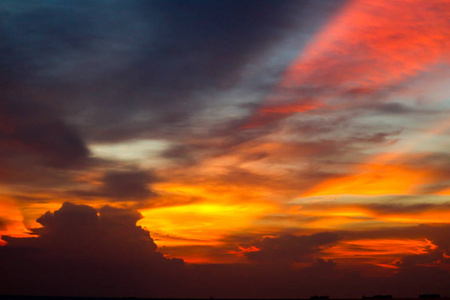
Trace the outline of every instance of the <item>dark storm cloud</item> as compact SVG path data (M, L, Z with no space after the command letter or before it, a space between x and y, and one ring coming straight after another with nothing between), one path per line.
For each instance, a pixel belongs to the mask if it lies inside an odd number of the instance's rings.
M20 293L46 295L123 295L142 294L144 290L155 295L161 294L169 274L171 282L175 280L182 267L182 261L177 259L169 260L163 257L147 231L135 224L142 217L138 212L105 206L98 211L91 207L83 205L77 205L66 202L54 213L48 212L37 220L44 227L32 230L37 238L20 238L2 237L8 242L7 246L0 248L1 279L4 284L1 293Z
M338 234L325 232L309 235L296 236L292 235L286 235L274 238L268 237L257 243L254 246L261 250L244 254L251 260L264 263L283 263L306 262L310 262L316 255L320 255L320 252L323 248L330 247L339 240Z

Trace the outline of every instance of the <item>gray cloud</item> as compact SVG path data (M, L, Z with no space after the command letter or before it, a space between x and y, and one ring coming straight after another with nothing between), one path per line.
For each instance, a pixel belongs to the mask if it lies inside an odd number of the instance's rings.
M219 99L223 92L235 88L249 66L261 64L262 55L268 54L276 43L300 28L306 30L305 36L298 37L300 47L307 34L311 34L324 18L338 8L342 2L328 1L317 5L314 1L296 2L291 0L276 4L269 1L261 1L255 6L250 0L239 3L229 1L214 3L199 1L192 3L177 1L162 3L155 1L138 1L116 2L105 5L97 0L80 6L77 2L68 1L63 4L53 5L41 3L28 6L8 1L2 10L5 45L2 49L2 64L12 71L10 79L18 88L33 91L66 116L75 121L88 140L114 141L161 134L177 136L180 131L191 130L186 124L194 122L212 98ZM280 72L289 61L289 56L275 68ZM45 96L41 87L45 85ZM289 55L296 55L298 49Z
M320 255L320 252L323 248L330 247L339 240L338 234L333 233L324 232L315 234L297 236L291 235L285 235L273 238L268 237L257 243L254 246L261 250L244 254L251 260L263 263L283 263L306 262L312 261L315 256Z
M75 129L62 119L57 116L53 111L44 105L36 103L28 99L17 99L18 97L11 92L6 95L0 102L1 107L0 114L2 121L2 125L0 129L0 143L3 145L2 152L12 152L12 157L21 155L37 159L44 164L54 167L60 168L77 165L87 159L89 152L84 142Z
M116 199L145 199L156 195L151 191L148 185L156 181L155 175L145 171L110 171L104 174L102 192L107 196Z
M158 195L151 189L151 184L160 180L151 170L141 170L134 168L129 168L127 169L106 171L101 178L98 178L102 185L93 187L89 186L88 188L82 189L69 190L66 194L87 199L100 197L109 199L111 201L145 201Z

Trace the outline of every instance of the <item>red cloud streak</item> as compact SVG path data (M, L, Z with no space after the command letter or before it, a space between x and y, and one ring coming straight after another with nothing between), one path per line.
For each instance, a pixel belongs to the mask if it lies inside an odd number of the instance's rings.
M351 103L342 103L352 96L366 95L400 83L427 70L433 65L442 63L446 64L450 62L450 42L448 38L450 25L450 2L446 0L437 1L415 0L377 1L368 0L364 1L352 1L330 22L323 28L287 69L275 92L242 128L251 128L261 126L284 118L294 113L331 108L342 108ZM330 106L329 99L346 98ZM315 90L313 98L304 91L312 89Z

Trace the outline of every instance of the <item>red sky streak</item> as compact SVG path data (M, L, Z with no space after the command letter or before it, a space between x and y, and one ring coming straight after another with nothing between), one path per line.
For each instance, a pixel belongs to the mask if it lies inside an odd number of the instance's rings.
M329 106L329 98L344 98L340 102L347 102L350 93L370 94L401 83L419 74L434 65L450 61L450 43L448 37L450 25L450 1L434 1L412 0L410 1L351 1L332 21L325 25L287 69L279 85L263 106L252 116L244 128L258 127L287 117L295 113L312 111ZM317 88L316 98L305 97L303 89Z

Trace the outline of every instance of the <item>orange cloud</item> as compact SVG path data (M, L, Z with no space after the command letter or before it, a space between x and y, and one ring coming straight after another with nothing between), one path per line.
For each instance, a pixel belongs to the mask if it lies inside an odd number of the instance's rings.
M421 187L434 184L448 180L448 176L441 163L433 162L426 162L427 158L432 157L434 153L407 153L434 135L434 130L428 132L425 136L415 140L406 147L395 153L383 153L372 157L362 163L357 165L350 170L350 174L325 180L316 185L302 195L305 196L336 195L348 194L351 195L378 195L401 194L407 195L416 194L435 194L446 195L449 190L444 188L437 191L425 191ZM440 122L437 127L442 127ZM444 122L447 126L449 122Z
M399 259L407 255L420 254L425 254L437 248L437 246L427 239L403 239L399 238L395 239L364 239L341 241L336 245L324 251L326 259L330 259L350 261L356 257L359 258L359 263L365 262L386 268L397 268L396 264Z
M375 229L384 227L440 223L450 223L450 206L447 204L433 204L429 203L421 204L414 204L382 203L373 203L374 196L360 197L361 203L348 203L330 202L320 203L322 202L304 204L291 209L289 213L291 217L295 220L295 215L302 216L296 225L305 228L320 228L330 230L342 229L351 230L369 229L370 228Z
M342 194L373 195L400 194L412 194L416 186L427 181L431 173L430 170L419 170L407 165L397 164L377 163L371 161L359 166L354 170L352 175L327 180L319 184L304 194L303 196L333 195Z

